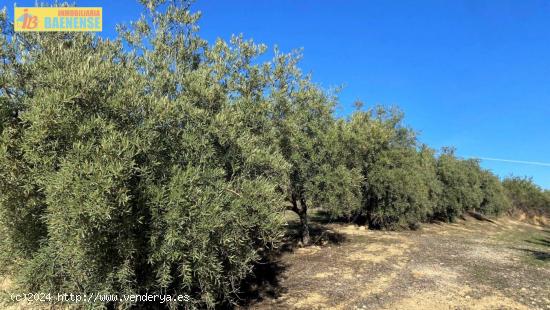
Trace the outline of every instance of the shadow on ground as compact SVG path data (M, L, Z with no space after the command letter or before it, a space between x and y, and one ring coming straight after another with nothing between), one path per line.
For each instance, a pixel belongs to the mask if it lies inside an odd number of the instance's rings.
M522 251L529 254L530 255L535 259L545 262L550 261L550 252L546 251L529 249L521 248L513 248L511 249Z
M546 238L537 238L533 240L526 240L526 242L537 245L543 246L550 247L550 239Z
M339 244L346 241L345 235L334 231L328 228L314 218L309 225L310 237L310 245L315 245L322 246L330 244ZM287 230L283 245L280 250L282 252L292 252L296 247L301 247L300 229L300 225L297 221L288 222Z
M238 306L246 308L252 304L267 299L272 299L277 298L287 291L280 284L280 278L286 269L286 265L281 262L276 256L271 258L265 258L254 266L253 273L244 280L241 288L241 292L238 296L239 301ZM233 307L227 306L223 308L229 309Z
M283 242L279 248L271 252L253 267L253 273L242 282L241 287L241 294L238 295L239 300L237 308L247 308L254 304L262 301L276 299L288 290L280 285L281 279L287 267L280 258L284 253L294 252L295 249L303 247L301 242L300 231L300 223L296 220L289 220ZM323 225L328 219L322 215L316 215L311 219L310 230L311 246L329 246L342 243L346 241L345 235L331 230ZM223 308L230 308L227 305Z

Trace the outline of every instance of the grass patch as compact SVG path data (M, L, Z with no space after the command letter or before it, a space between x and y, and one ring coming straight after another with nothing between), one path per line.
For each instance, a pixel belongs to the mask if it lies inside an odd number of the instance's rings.
M522 228L517 230L507 231L500 234L496 235L495 240L508 244L512 249L520 251L523 253L522 257L522 261L527 264L534 266L543 266L550 263L550 230L538 230L531 228Z

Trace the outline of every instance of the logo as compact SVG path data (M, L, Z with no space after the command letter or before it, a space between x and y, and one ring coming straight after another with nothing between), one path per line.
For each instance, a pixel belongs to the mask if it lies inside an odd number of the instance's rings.
M23 12L24 12L16 21L16 22L21 23L21 28L24 29L35 29L38 25L38 17L32 15L28 13L28 9L24 9Z
M14 10L15 21L14 25L15 31L21 32L30 31L89 31L98 32L102 31L102 8L98 7L15 7Z

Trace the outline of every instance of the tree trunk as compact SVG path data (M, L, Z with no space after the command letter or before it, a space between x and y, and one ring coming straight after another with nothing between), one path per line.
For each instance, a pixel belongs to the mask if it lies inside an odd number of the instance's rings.
M303 198L300 199L300 208L298 205L297 197L293 194L291 200L292 206L291 210L295 212L299 217L301 226L300 229L300 234L301 240L303 245L308 245L310 242L310 238L308 222L307 213L307 206Z
M309 245L310 241L310 236L308 222L307 210L307 206L305 200L306 199L301 198L300 201L301 206L300 215L299 213L300 218L302 234L302 241L303 245Z
M307 214L308 213L304 212L300 214L301 230L302 244L305 245L309 245L310 241L309 227L308 224Z

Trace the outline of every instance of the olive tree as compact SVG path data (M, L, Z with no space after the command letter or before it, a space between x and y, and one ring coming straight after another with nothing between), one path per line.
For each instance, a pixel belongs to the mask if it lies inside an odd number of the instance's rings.
M359 182L361 191L359 202L355 207L346 209L347 216L358 222L366 221L371 227L390 228L412 224L424 219L431 210L434 193L437 189L437 183L432 184L435 178L433 166L433 153L426 148L418 148L415 133L402 125L403 114L398 110L394 108L375 107L366 111L356 111L346 123L349 139L340 139L346 143L350 153L345 160L361 177Z
M513 207L519 210L530 213L535 212L535 213L550 214L550 195L548 190L543 191L541 187L535 184L531 178L512 176L504 179L502 184L508 197L510 198Z
M437 166L437 175L442 184L442 193L434 215L435 218L443 220L453 221L465 211L472 210L479 207L483 200L483 193L481 187L481 181L479 171L479 163L475 160L462 160L456 157L453 149L445 148L438 159Z
M290 167L286 191L288 209L294 211L299 217L301 225L301 236L303 244L308 244L310 240L308 221L308 210L312 208L322 208L334 211L344 208L354 208L360 198L360 185L361 175L358 169L348 162L350 154L349 144L343 142L350 139L350 133L343 122L335 119L333 112L337 99L334 94L326 92L312 82L311 77L303 74L297 65L301 56L297 53L281 54L276 49L268 93L268 98L273 119L273 124L276 135L276 142Z
M419 152L414 148L391 148L381 152L371 165L366 177L365 192L365 205L363 210L369 222L369 227L387 228L416 227L419 222L425 221L432 212L437 200L438 186L431 154L427 151Z
M482 191L482 200L478 210L483 214L488 215L499 215L511 209L512 205L510 198L507 196L505 188L499 178L489 171L485 170L480 170L481 182L480 186Z
M0 226L6 237L3 243L13 256L4 255L2 264L23 289L35 292L129 293L189 294L191 307L210 307L233 300L241 281L249 272L264 250L277 244L282 234L283 181L287 179L288 165L273 140L272 120L265 100L259 100L259 90L252 88L262 77L244 77L236 73L255 69L235 59L246 57L246 45L224 51L208 46L197 34L198 14L192 13L187 2L143 1L147 8L143 17L131 26L120 28L121 39L110 40L83 33L14 34L2 14L1 57L2 82L0 89L2 126L0 139Z

